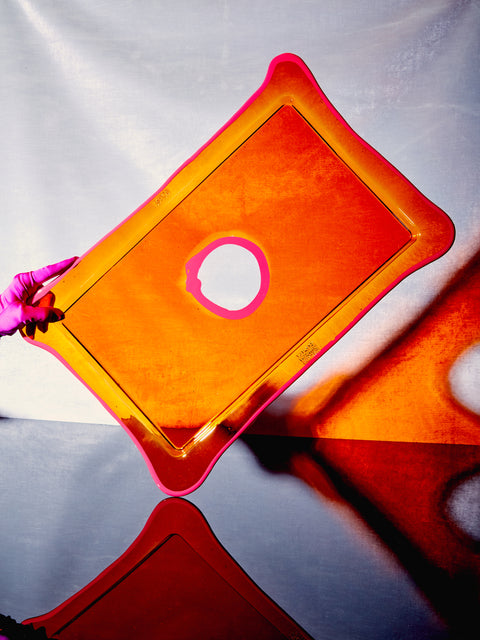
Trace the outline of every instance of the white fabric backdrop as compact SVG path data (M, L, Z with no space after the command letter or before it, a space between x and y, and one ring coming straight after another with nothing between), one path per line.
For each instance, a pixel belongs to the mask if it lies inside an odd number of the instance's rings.
M443 259L413 276L395 290L301 380L279 403L338 368L354 369L373 354L432 298L443 282L480 246L478 84L480 7L476 0L360 0L190 1L118 0L114 3L95 0L4 0L0 5L1 248L0 257L0 287L5 287L16 272L32 269L87 250L157 190L179 166L207 141L262 83L271 58L287 50L302 57L331 101L353 128L453 218L457 231L456 247ZM0 415L8 417L111 423L112 419L89 393L52 356L13 337L0 342Z

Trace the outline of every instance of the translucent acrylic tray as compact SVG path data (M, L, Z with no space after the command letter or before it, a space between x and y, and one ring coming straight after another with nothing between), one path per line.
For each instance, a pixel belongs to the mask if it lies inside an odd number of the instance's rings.
M156 194L82 257L78 264L52 285L56 305L65 311L65 320L51 325L46 333L36 332L32 341L54 353L84 382L130 434L142 452L159 486L172 496L188 493L202 482L220 455L262 410L351 327L384 294L409 273L443 254L453 241L454 229L449 218L348 127L323 94L303 61L287 53L273 59L263 85L240 110L198 153L176 172ZM256 296L241 309L226 308L205 297L198 274L203 261L216 247L240 247L256 261L260 280Z

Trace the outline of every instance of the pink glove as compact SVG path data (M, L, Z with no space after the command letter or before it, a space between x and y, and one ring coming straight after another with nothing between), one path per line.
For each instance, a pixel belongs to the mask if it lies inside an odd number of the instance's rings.
M31 306L32 299L36 292L42 287L44 283L52 278L60 275L74 264L78 257L74 257L37 270L16 275L9 286L0 296L0 336L12 335L19 329L26 325L36 325L44 332L48 322L55 322L63 319L64 315L62 311L51 306Z

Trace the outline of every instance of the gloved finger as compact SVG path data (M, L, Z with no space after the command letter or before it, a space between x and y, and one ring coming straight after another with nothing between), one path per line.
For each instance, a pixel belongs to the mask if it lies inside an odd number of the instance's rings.
M34 307L35 306L24 305L22 309L21 319L23 324L34 323L43 323L56 322L62 320L64 317L64 313L59 309L52 307L45 306L41 307L40 306Z
M64 315L62 311L51 306L35 307L23 304L19 301L15 301L0 313L0 336L5 335L13 335L17 330L25 325L43 323L56 322L63 319Z
M31 286L38 284L42 284L52 278L60 275L73 265L78 258L76 256L59 262L30 272Z
M28 337L33 338L36 330L37 329L43 333L47 331L49 323L54 322L58 322L64 318L64 313L59 309L52 307L30 307L38 311L34 315L33 313L29 314L30 318L25 324L25 330ZM38 312L41 309L43 313Z
M31 323L26 325L26 331L28 336L33 337L36 328L43 333L45 333L48 327L48 321L41 321L43 322ZM36 306L41 307L47 307L54 308L55 295L50 291L44 295Z
M30 298L41 288L43 283L53 277L60 275L70 267L77 260L77 256L37 270L22 273L15 275L7 289L1 295L1 306L3 308L16 301L26 301Z

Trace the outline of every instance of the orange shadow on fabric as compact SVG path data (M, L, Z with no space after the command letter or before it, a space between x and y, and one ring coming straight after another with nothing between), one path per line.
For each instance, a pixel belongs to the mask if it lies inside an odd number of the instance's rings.
M480 417L461 404L452 393L449 377L452 367L466 351L480 342L480 252L460 272L416 322L358 374L352 377L333 379L311 390L299 400L285 423L283 434L335 438L452 444L480 444ZM258 424L251 429L259 430Z
M455 278L419 319L400 337L356 376L328 382L305 395L287 415L280 417L265 413L257 419L244 438L264 466L278 472L287 472L301 478L325 497L349 506L375 533L406 569L440 615L459 633L480 632L478 613L480 602L480 533L475 526L475 507L478 503L478 485L480 478L480 417L459 403L453 395L449 381L450 370L459 357L479 341L480 253ZM464 520L458 517L464 509Z

